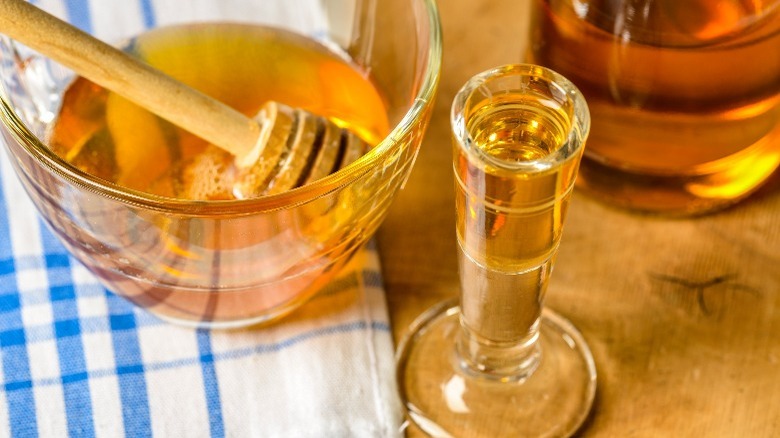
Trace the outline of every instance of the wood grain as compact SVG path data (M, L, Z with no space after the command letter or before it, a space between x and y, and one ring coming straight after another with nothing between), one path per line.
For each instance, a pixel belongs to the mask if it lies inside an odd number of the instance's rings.
M582 331L594 354L599 374L598 393L593 412L581 435L587 437L780 437L780 176L776 175L767 186L747 200L726 211L696 219L668 219L643 216L612 208L582 193L575 193L546 304L569 318ZM431 305L457 292L452 169L448 114L454 92L471 76L493 66L522 61L528 26L525 1L494 0L486 1L447 0L439 2L445 43L441 86L431 124L409 183L395 202L378 236L394 334L398 341L414 318ZM409 437L423 436L412 428Z

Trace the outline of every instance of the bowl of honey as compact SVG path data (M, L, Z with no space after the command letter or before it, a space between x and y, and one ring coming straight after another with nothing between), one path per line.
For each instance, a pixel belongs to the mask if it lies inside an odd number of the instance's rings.
M405 0L397 2L296 0L199 1L179 4L160 0L131 20L126 1L94 11L92 22L73 23L167 75L251 117L270 100L315 115L340 128L337 133L317 125L312 130L313 143L322 145L330 134L333 153L311 154L310 162L302 162L291 187L250 196L237 195L229 182L236 171L229 156L208 142L91 81L0 32L0 132L13 167L41 216L70 252L110 290L163 319L197 328L233 328L275 321L300 306L326 285L372 236L410 172L428 122L438 82L441 56L440 24L434 0ZM350 149L350 138L360 138L361 150ZM328 171L315 177L311 169L319 166Z

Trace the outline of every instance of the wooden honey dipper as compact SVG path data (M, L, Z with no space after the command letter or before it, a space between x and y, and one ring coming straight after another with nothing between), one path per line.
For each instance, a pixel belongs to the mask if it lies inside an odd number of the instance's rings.
M250 118L230 107L172 78L144 63L22 0L0 0L0 32L51 58L93 82L120 95L164 119L190 132L233 155L238 174L233 189L235 197L245 198L279 193L316 180L355 161L368 149L368 145L349 130L340 128L327 118L271 101L265 103L255 118Z

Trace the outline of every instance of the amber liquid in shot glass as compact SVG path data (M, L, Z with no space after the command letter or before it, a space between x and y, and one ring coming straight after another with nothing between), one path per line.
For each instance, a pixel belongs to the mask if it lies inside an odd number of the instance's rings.
M461 318L465 333L459 346L463 360L472 361L470 365L503 377L519 379L525 375L523 368L533 369L538 362L536 353L525 350L536 335L531 329L539 318L544 291L559 244L569 198L577 171L580 153L576 152L561 163L538 169L519 170L512 167L550 157L565 143L570 123L566 111L572 108L549 108L543 101L519 89L499 95L492 95L465 117L474 150L468 150L455 141L454 156L456 191L457 236L459 247L459 267L461 286ZM493 362L481 363L479 350L505 342L515 343L520 340L519 344ZM519 363L513 363L512 358L517 355L526 357ZM478 153L484 158L474 158Z
M543 308L544 297L560 242L567 209L589 128L589 114L584 99L570 82L553 71L533 65L509 65L477 75L462 88L453 102L452 113L457 241L459 246L460 305L445 304L422 314L400 346L398 358L399 389L411 419L432 436L560 436L576 432L588 414L595 391L595 370L590 352L581 335L565 319Z

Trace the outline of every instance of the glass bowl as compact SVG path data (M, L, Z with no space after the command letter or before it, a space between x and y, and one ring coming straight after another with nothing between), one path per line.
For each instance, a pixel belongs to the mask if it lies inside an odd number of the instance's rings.
M315 182L280 194L245 200L194 201L154 195L124 187L79 170L55 154L47 144L49 131L61 104L63 93L76 74L5 36L0 36L0 131L16 173L42 217L76 259L85 265L108 289L161 318L193 327L232 328L273 321L297 308L329 281L376 231L394 197L410 173L432 110L440 70L441 44L439 20L435 0L400 0L392 2L341 0L249 0L175 2L161 0L128 14L128 2L102 2L94 7L92 21L73 22L103 40L117 44L150 28L193 22L229 21L282 28L315 39L350 61L368 76L383 100L390 131L375 147L349 166ZM64 16L66 11L49 11Z

